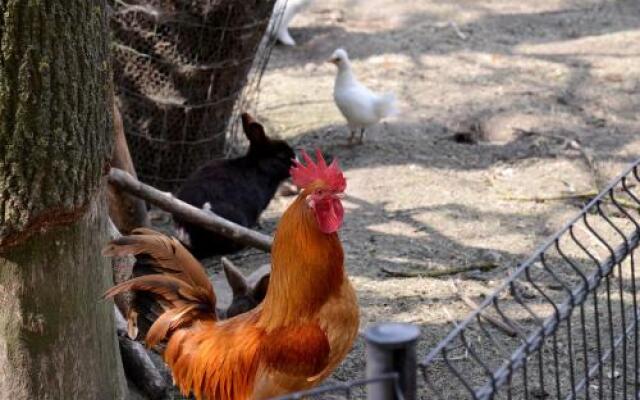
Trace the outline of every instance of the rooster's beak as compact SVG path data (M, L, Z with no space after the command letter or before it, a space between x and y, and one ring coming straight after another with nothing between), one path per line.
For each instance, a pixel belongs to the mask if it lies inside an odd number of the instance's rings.
M337 65L339 61L339 58L335 57L334 58L330 58L330 59L326 61L329 63L331 63Z

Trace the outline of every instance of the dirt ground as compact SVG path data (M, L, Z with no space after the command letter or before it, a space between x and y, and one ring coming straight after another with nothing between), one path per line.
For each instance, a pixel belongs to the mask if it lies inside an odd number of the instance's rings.
M595 191L640 155L640 5L637 1L541 0L438 1L418 0L333 0L316 2L293 21L291 32L298 44L296 48L276 47L262 81L257 113L269 133L286 139L296 146L308 149L319 147L339 160L348 180L345 223L341 233L349 273L358 293L362 314L361 329L376 321L402 321L419 325L422 333L418 349L421 358L451 330L451 318L461 320L470 310L457 298L449 282L458 277L465 291L475 297L489 293L548 236L579 211L585 199L545 200L541 199ZM400 115L369 130L362 146L346 147L348 131L331 97L336 67L324 62L338 46L348 50L358 79L376 91L394 91L399 99ZM332 378L338 382L364 376L364 345L361 336L353 351ZM263 216L261 229L270 233L292 197L277 197ZM420 273L488 263L498 265L493 269L436 278L420 277ZM230 257L247 271L268 260L267 256L251 250ZM217 260L210 261L214 271L220 271ZM419 275L398 278L397 274Z

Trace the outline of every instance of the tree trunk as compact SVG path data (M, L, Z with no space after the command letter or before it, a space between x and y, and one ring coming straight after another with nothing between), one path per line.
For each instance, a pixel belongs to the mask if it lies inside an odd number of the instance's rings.
M124 399L125 390L111 303L101 300L101 294L113 282L110 262L99 253L107 238L107 220L102 177L110 157L113 138L107 21L104 0L0 0L0 392L3 399Z

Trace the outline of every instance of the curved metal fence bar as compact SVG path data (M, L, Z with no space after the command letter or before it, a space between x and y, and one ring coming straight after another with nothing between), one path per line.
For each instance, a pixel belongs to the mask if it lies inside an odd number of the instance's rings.
M583 208L581 212L515 270L506 281L448 334L420 363L427 390L426 398L518 399L635 398L640 388L639 372L638 319L635 261L635 252L640 242L640 196L639 159ZM487 315L499 320L512 329L514 334L498 329L485 321ZM466 357L451 357L450 352L464 350Z

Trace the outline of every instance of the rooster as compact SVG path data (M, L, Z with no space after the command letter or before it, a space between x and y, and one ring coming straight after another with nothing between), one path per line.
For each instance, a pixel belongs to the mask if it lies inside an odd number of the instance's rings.
M251 311L220 322L215 315L216 296L202 266L177 240L148 229L136 229L132 235L116 239L106 246L103 253L108 256L136 255L135 277L108 290L105 295L108 299L119 293L133 291L135 295L128 315L130 335L145 337L147 346L161 350L177 385L184 395L193 394L196 399L225 400L263 399L313 387L329 375L348 353L358 332L359 312L356 296L344 268L344 254L337 232L342 225L344 213L340 198L346 187L346 181L335 160L329 166L318 149L315 162L303 151L305 164L295 161L291 171L293 182L303 190L284 213L276 230L272 251L272 273L264 302Z

